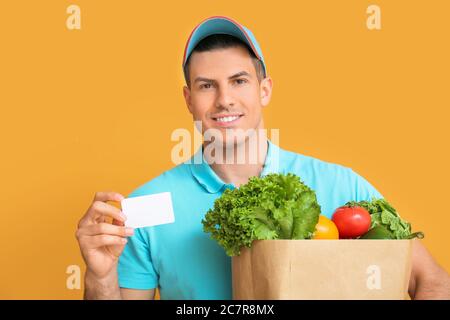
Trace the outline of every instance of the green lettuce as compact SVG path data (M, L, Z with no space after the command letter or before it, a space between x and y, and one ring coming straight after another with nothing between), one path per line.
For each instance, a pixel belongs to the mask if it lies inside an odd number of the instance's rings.
M315 192L303 183L298 176L288 172L288 174L270 174L263 177L251 177L247 183L235 189L226 189L222 195L214 201L214 206L206 214L202 222L204 232L210 233L212 238L224 248L227 255L232 256L239 255L242 247L251 247L253 240L292 239L310 239L313 235L321 210L317 200Z
M410 223L402 219L395 209L384 199L380 198L381 199L372 198L372 201L362 201L358 202L352 201L346 203L346 206L359 206L364 208L371 214L371 225L369 230L374 229L378 231L382 231L382 234L387 236L391 239L402 239L423 238L424 234L421 232L412 233Z

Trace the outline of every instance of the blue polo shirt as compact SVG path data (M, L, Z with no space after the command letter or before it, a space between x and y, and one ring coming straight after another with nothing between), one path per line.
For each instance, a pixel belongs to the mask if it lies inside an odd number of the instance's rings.
M123 288L140 289L150 289L159 287L161 299L232 299L231 259L209 234L204 233L201 221L208 210L213 207L214 200L220 196L226 188L234 188L234 184L226 184L211 168L206 161L194 161L202 157L202 148L189 160L165 172L134 190L129 197L171 191L175 218L175 223L136 229L134 235L130 238L119 260L118 268L119 286ZM335 209L349 201L369 200L373 197L381 198L380 193L367 181L349 168L339 165L326 162L282 149L268 140L268 150L261 176L271 173L293 173L299 176L306 185L315 190L318 202L321 207L322 214L330 218Z

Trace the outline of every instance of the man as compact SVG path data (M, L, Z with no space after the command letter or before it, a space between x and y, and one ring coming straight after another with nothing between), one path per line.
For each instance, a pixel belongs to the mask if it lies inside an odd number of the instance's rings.
M99 192L78 226L77 237L87 268L85 279L85 299L154 299L155 288L159 288L162 299L232 299L231 261L219 245L203 232L201 221L206 212L225 189L238 187L253 176L263 176L272 172L295 173L310 187L315 191L323 214L330 217L334 209L350 200L369 200L373 197L381 197L378 191L363 178L348 168L284 150L278 147L264 135L237 135L233 137L229 134L240 129L251 132L264 128L262 109L269 104L272 91L272 80L266 73L266 67L261 50L251 31L231 19L224 17L210 17L197 26L192 33L186 45L183 61L186 84L183 91L187 106L194 119L200 123L203 135L210 129L222 134L216 139L205 141L197 153L204 162L186 161L136 189L130 197L169 191L172 195L175 218L175 223L133 230L124 227L124 214L106 201L121 201L124 196L113 192ZM450 282L448 274L436 263L418 239L413 247L413 266L409 290L412 299L450 299ZM207 150L212 142L214 146L223 146L224 153L245 154L246 163L210 161L213 157ZM263 156L252 162L248 161L250 154L256 152ZM249 148L247 142L256 137L256 150ZM113 218L113 224L106 223L106 217Z

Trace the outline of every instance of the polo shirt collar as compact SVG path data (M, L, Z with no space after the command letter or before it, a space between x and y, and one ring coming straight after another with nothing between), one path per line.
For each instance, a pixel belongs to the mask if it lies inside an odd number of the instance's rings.
M210 193L217 193L227 184L217 175L204 158L203 151L203 145L188 162L193 176L200 185ZM281 149L268 139L268 146L266 159L260 176L264 176L271 173L279 173L279 158ZM201 163L197 162L201 161Z

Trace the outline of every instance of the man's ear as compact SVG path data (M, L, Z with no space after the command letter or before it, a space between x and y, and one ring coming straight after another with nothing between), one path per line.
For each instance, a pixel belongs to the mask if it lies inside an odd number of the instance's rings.
M191 104L191 98L190 89L186 86L184 86L183 89L183 93L185 100L187 106L190 113L193 114L193 112Z
M273 82L271 78L269 77L267 77L261 81L260 86L260 91L261 105L264 107L268 105L271 99L273 84Z

